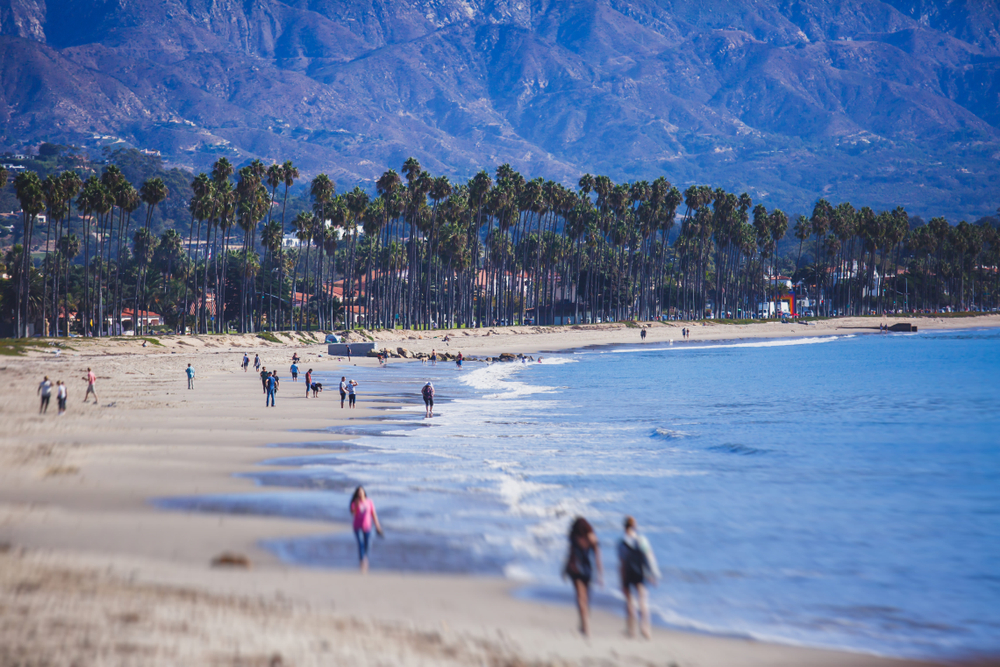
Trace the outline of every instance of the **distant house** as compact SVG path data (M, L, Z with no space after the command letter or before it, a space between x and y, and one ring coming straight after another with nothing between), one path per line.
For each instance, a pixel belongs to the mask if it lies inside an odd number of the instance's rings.
M163 323L162 315L151 311L141 311L137 319L132 309L123 309L121 316L122 324L124 329L135 329L134 323L137 321L143 326L161 326Z
M775 287L784 287L788 289L792 289L792 281L791 277L783 275L777 275L775 276L767 276L766 280L771 285Z

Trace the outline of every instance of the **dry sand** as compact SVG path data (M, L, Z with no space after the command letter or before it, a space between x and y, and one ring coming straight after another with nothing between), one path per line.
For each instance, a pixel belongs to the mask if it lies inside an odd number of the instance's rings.
M903 661L658 630L651 642L624 639L622 618L597 611L590 641L577 636L574 609L514 599L515 583L498 578L311 570L284 565L256 545L260 539L344 530L344 525L274 518L158 511L149 504L149 498L252 490L253 483L232 473L261 469L258 463L275 455L263 445L306 439L289 429L321 429L345 418L335 391L307 400L287 372L293 350L303 357L300 367L336 372L344 364L326 357L320 336L305 335L281 345L252 336L167 337L144 348L139 340L73 340L56 356L55 347L21 357L0 357L0 587L0 665L567 665L903 665ZM504 352L536 353L585 346L639 341L638 330L617 325L576 328L504 328L458 335L446 346L438 333L371 332L385 346L428 352L435 349L494 356ZM692 326L692 341L873 332L878 319L834 320L814 326L774 324ZM243 351L260 353L265 365L280 368L283 381L276 408L265 408L258 378L238 368ZM69 413L57 418L54 396L47 416L37 416L36 388L43 375L69 382ZM923 329L1000 326L999 317L912 320ZM646 344L679 339L680 325L652 324ZM226 551L249 559L251 568L213 568L210 561ZM82 404L87 366L97 372L99 404ZM191 362L197 370L196 389L187 391L183 370ZM375 415L363 392L354 419Z

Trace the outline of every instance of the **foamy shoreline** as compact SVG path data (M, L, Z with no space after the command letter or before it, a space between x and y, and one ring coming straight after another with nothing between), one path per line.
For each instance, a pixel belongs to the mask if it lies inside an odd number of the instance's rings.
M285 565L257 545L260 540L337 531L336 525L277 518L166 512L153 509L148 498L231 492L277 492L236 476L275 456L264 444L303 441L301 431L345 423L335 391L305 401L287 372L292 350L305 357L300 366L338 374L343 364L327 358L321 343L276 345L252 336L164 338L161 347L132 340L68 341L73 350L0 359L5 380L0 408L0 545L0 587L4 612L0 633L0 663L22 660L118 664L131 658L136 664L203 664L240 655L251 664L266 664L278 655L284 665L379 662L391 664L571 664L600 659L610 664L787 665L905 664L868 656L658 630L652 643L622 639L622 619L597 611L592 641L584 642L576 634L572 608L524 601L510 596L517 583L495 578L375 573L364 579L353 572L316 571ZM446 346L438 333L373 332L390 349L463 351L467 355L526 354L639 341L638 330L617 324L583 329L493 330L454 336ZM815 326L771 324L692 326L692 342L872 333L877 319L825 321ZM283 379L277 407L264 409L259 381L237 368L243 351L260 352L265 365L279 368ZM56 418L54 400L47 416L38 417L35 389L43 374L69 382L69 413ZM923 329L1000 327L1000 316L971 318L923 318L911 320ZM248 556L251 570L213 570L210 560L225 551ZM679 341L680 323L650 325L646 344ZM97 372L100 407L81 404L88 365ZM195 391L186 391L183 370L191 362L198 372ZM362 387L356 419L375 416ZM326 441L351 437L324 434ZM288 456L310 451L287 449Z

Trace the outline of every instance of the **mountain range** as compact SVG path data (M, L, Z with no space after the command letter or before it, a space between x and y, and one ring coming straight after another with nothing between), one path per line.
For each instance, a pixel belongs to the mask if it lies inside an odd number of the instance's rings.
M996 211L1000 197L1000 3L970 0L393 0L0 0L0 148L21 149L45 141L95 148L108 143L160 150L168 163L201 170L221 155L235 162L293 160L306 177L324 170L342 186L365 185L413 155L431 172L461 179L506 161L526 175L573 183L586 171L622 180L666 178L679 187L705 182L793 212L807 212L819 196L878 209L904 205L911 214L975 219Z

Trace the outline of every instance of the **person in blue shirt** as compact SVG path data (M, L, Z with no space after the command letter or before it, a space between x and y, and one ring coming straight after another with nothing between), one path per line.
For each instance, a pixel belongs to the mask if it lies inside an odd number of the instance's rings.
M297 382L298 368L297 364L293 362L290 367L291 376L294 383L296 380Z
M278 381L273 373L268 375L265 381L266 391L266 406L274 407L275 403L275 397L278 385Z
M188 389L191 390L194 388L193 383L195 376L195 371L189 363L186 370L187 381L188 379Z

